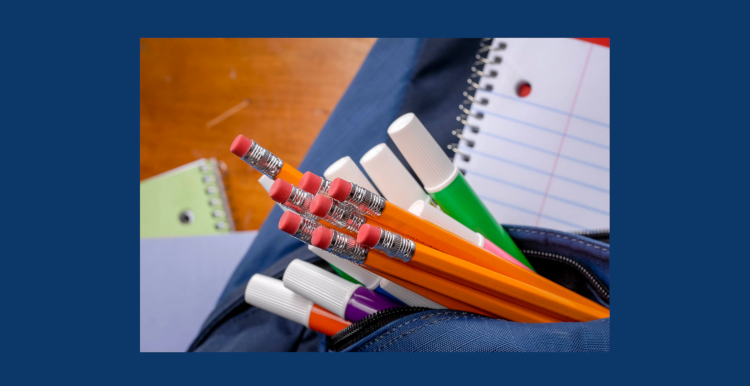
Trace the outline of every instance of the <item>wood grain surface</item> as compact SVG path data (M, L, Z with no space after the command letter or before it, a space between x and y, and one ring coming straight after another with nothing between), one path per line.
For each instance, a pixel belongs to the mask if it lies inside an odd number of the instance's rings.
M376 39L140 39L140 176L141 180L169 170L200 158L214 157L226 164L228 173L224 179L237 231L258 229L274 204L257 181L260 174L229 152L229 145L238 134L243 134L259 143L295 167L299 164L338 101L355 75Z

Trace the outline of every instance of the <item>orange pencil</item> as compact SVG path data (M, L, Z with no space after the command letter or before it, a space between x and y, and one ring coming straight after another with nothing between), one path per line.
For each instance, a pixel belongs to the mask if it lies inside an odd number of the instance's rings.
M278 157L252 140L242 135L238 135L230 146L230 151L239 157L249 165L263 174L273 179L281 178L289 182L294 185L298 185L302 177L302 173L295 168L287 164Z
M418 217L399 207L388 202L380 196L341 179L337 179L330 183L324 180L326 193L337 201L346 202L358 207L368 218L367 223L384 229L396 231L420 243L460 259L520 281L578 303L590 306L598 306L596 303L537 274L521 268L447 231L432 223ZM267 150L248 138L239 134L229 149L258 171L274 179L280 178L297 185L302 178L302 173L287 164Z
M371 268L396 278L401 279L436 292L447 294L452 298L493 315L515 321L534 323L557 322L561 320L502 299L497 298L482 292L434 275L385 256L376 251L359 246L354 238L345 234L320 226L310 219L304 218L293 212L285 212L279 223L279 229L304 242L309 243L345 259ZM426 296L429 300L439 301ZM430 295L423 292L423 296Z
M357 238L358 243L367 248L372 248L392 257L426 271L500 298L513 302L521 301L524 306L541 311L548 310L558 315L581 321L587 321L609 317L609 311L600 305L592 306L579 304L519 281L450 256L444 253L407 239L398 234L365 224L361 228Z
M499 317L488 312L459 301L443 294L417 285L402 279L397 278L393 276L365 265L361 265L361 267L383 278L437 303L449 309L455 310L466 311L494 318ZM381 284L381 288L385 289Z
M384 278L409 290L450 309L455 310L470 312L494 318L497 318L497 316L485 311L454 299L443 294L414 284L405 280L397 278L393 276L365 265L362 265L362 267Z

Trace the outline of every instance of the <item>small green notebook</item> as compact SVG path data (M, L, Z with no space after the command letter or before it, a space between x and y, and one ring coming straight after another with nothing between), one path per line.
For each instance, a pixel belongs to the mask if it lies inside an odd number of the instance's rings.
M234 226L217 161L213 158L198 160L140 182L140 238L156 237L187 236L223 234L234 231Z

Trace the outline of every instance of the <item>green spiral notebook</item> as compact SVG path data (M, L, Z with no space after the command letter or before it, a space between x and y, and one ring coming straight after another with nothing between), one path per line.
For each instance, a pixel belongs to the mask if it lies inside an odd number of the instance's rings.
M157 237L186 236L224 234L234 231L234 225L222 179L222 174L215 158L198 160L142 181L140 185L140 238Z

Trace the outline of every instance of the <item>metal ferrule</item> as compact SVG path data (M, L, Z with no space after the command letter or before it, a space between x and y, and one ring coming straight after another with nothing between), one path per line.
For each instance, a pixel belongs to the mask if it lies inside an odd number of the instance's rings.
M325 196L328 197L328 191L330 187L331 183L331 181L326 180L328 179L323 178L321 184L321 185L317 193Z
M310 245L313 232L318 227L322 225L308 218L302 217L302 221L298 229L292 236L297 239Z
M272 153L255 142L253 142L249 150L242 158L249 165L263 174L273 179L275 179L283 165L283 161Z
M409 262L413 256L415 251L415 243L412 241L398 234L385 230L381 228L381 234L377 245L373 249L377 250L387 255L387 256L399 259L405 262Z
M357 243L355 238L340 232L333 230L333 237L329 246L326 251L346 260L358 264L363 264L367 257L369 249L362 246Z
M331 208L325 218L328 221L340 228L343 228L353 232L357 233L362 225L366 222L366 218L358 212L351 206L332 200L332 204Z
M292 190L289 198L282 204L285 206L293 210L300 215L317 221L318 217L314 216L310 211L310 207L314 196L308 192L305 191L293 185Z
M385 199L382 197L372 192L353 183L351 183L352 187L351 191L345 202L351 205L364 214L376 217L380 216L385 206Z

